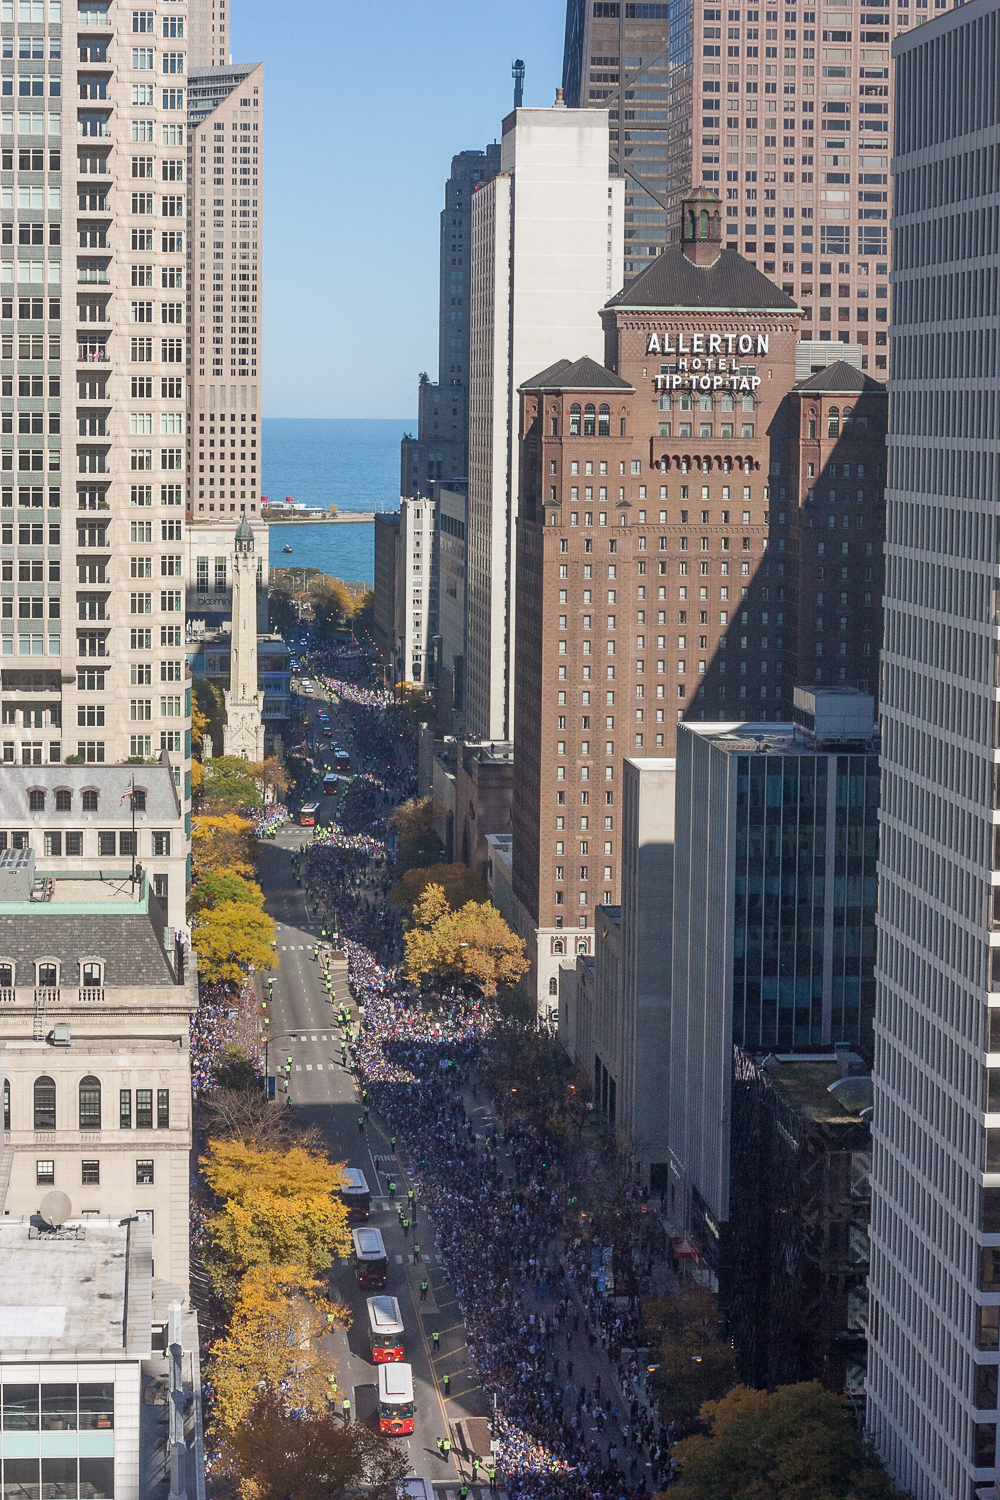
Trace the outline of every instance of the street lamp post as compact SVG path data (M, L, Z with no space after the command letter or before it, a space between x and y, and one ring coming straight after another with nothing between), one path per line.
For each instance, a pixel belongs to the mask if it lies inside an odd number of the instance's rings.
M300 1034L289 1032L272 1034L265 1030L264 1037L265 1065L265 1092L267 1093L268 1082L269 1078L268 1063L269 1045L271 1040L276 1040ZM265 1019L265 1026L268 1024Z

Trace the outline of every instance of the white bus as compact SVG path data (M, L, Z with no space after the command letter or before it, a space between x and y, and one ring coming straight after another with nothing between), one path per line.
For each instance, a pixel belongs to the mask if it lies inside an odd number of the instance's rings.
M390 1434L405 1434L414 1432L414 1404L411 1366L406 1363L395 1362L378 1365L379 1414L380 1430Z

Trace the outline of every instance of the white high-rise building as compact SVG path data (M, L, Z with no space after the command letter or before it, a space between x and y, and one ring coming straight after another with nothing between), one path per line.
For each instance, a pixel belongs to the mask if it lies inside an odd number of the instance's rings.
M0 530L3 759L24 765L147 759L166 750L185 799L190 751L190 697L184 674L185 443L188 397L188 277L187 4L165 0L138 11L95 0L71 8L54 0L5 0L0 4L5 104L0 113L2 231L0 237Z
M553 109L515 109L503 122L500 176L478 186L473 196L472 243L468 546L468 732L487 739L509 740L513 724L513 658L514 540L518 501L517 442L519 385L560 358L589 356L603 363L604 337L599 310L622 285L624 183L608 172L608 111L565 109L559 96Z
M894 287L883 668L881 833L872 1184L868 1418L893 1475L920 1500L970 1500L996 1496L1000 1294L1000 677L997 672L997 603L1000 578L997 521L1000 439L995 372L999 322L995 283L1000 236L997 208L1000 3L977 0L896 41Z

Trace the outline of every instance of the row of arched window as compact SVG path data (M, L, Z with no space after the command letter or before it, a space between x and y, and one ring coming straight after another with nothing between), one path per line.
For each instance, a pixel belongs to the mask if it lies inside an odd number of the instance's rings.
M96 1076L88 1075L80 1080L77 1089L78 1128L83 1132L102 1129L102 1084ZM41 1075L35 1079L32 1088L33 1127L35 1131L56 1130L56 1082L51 1076ZM135 1089L135 1106L134 1121L136 1129L152 1129L154 1125L154 1091L150 1088ZM123 1088L119 1093L119 1127L129 1129L133 1126L133 1090ZM157 1089L155 1098L156 1114L155 1123L158 1128L169 1128L169 1089ZM3 1090L4 1130L11 1130L11 1088L9 1079L5 1079Z
M54 989L60 986L60 975L70 983L78 983L85 988L101 988L104 969L103 962L98 959L79 962L79 981L69 978L64 971L68 966L54 958L41 958L29 967L33 971L30 975L18 974L15 961L0 957L0 989L12 989L19 977L21 983L26 983L40 989Z
M750 456L708 455L670 455L664 454L659 458L657 466L662 473L674 469L683 474L693 472L710 473L714 468L724 474L739 472L749 474L760 467L759 463Z
M610 407L606 402L595 408L594 404L590 403L582 407L580 403L573 403L570 408L570 436L610 436Z
M54 801L54 810L58 812L73 810L74 793L72 789L64 788L56 788L52 794ZM28 808L30 812L45 811L47 806L48 790L41 788L28 789ZM99 793L97 789L86 788L80 791L80 807L82 811L97 811L99 807ZM144 811L146 807L146 791L136 788L133 795L136 811Z

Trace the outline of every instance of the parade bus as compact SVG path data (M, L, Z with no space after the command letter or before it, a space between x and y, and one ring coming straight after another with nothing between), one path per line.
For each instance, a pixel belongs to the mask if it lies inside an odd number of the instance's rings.
M299 822L301 826L314 826L316 821L316 816L319 810L319 803L312 802L301 806Z
M334 772L329 772L323 776L322 789L324 794L336 794L339 784L339 776Z
M337 772L343 774L349 773L350 769L350 757L349 752L341 747L334 747L333 752L335 767Z
M378 1366L379 1419L380 1431L394 1435L414 1432L414 1404L411 1366L406 1363L385 1363Z
M348 1212L348 1223L363 1223L368 1220L370 1212L370 1193L366 1179L361 1169L343 1168L342 1175L344 1180L340 1189L341 1200Z
M387 1255L380 1230L373 1228L362 1228L351 1231L354 1250L354 1268L358 1286L363 1289L379 1289L387 1286L388 1270Z
M372 1360L377 1364L400 1362L404 1359L403 1325L399 1304L396 1298L386 1295L367 1298L367 1305L369 1324L369 1341Z

